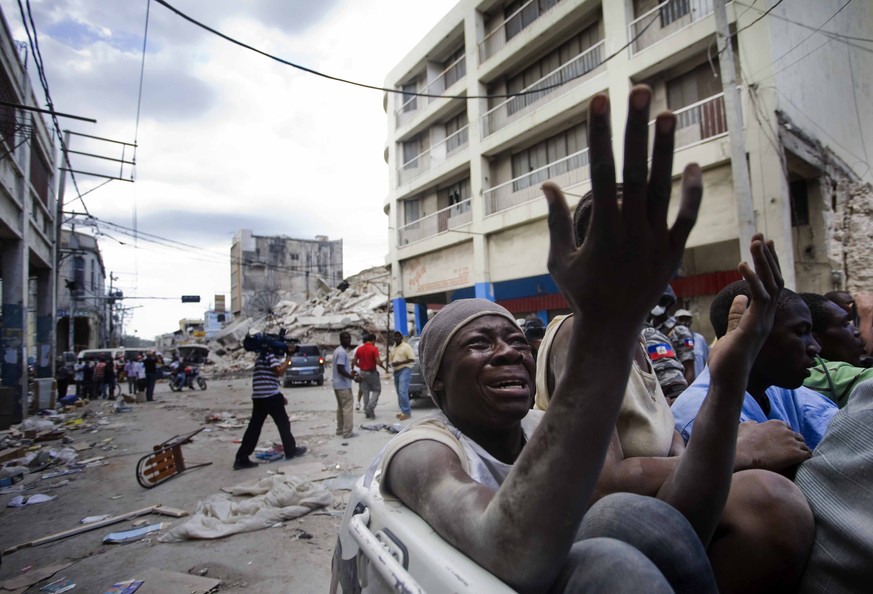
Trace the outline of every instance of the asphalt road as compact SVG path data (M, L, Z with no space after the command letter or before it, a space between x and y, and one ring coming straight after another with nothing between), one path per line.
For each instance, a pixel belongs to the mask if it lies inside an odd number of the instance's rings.
M0 493L0 550L78 526L81 518L102 514L117 515L160 503L193 512L198 502L221 488L264 476L286 464L285 460L235 472L231 463L245 428L221 428L204 420L214 414L229 413L246 420L250 411L250 379L209 380L208 390L172 393L164 382L158 385L155 403L132 404L133 412L113 413L111 403L95 400L84 409L90 412L80 429L67 432L76 444L96 444L93 448L79 452L79 460L105 455L105 465L88 468L78 474L42 480L43 473L30 474L22 484L35 487L23 493L56 495L52 501L16 508L5 507L15 494ZM206 576L223 580L221 592L257 592L262 594L325 591L330 579L330 561L348 490L334 487L332 514L310 514L277 527L215 540L188 541L175 544L160 543L153 537L126 544L102 544L104 534L132 528L129 521L5 555L0 566L0 582L58 562L74 562L54 577L70 577L77 585L73 592L102 593L114 582L134 578L151 567L186 573L206 570ZM285 388L294 436L310 450L290 465L322 463L348 482L363 472L379 449L392 437L388 431L369 431L359 428L365 417L356 411L356 438L346 440L334 435L336 402L328 379L323 387L301 386ZM141 488L135 478L136 461L153 447L173 436L202 428L207 428L182 450L188 463L213 462L210 466L188 471L152 489ZM375 422L393 424L399 411L391 378L386 375ZM274 424L268 418L260 442L280 441ZM429 401L414 404L413 418L432 412ZM166 522L165 528L185 520L149 515L149 523ZM64 446L59 440L42 444L55 450ZM45 580L25 591L36 593Z

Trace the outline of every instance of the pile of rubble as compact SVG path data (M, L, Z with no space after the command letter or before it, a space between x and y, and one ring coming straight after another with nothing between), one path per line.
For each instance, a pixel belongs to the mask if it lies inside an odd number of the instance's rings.
M210 350L209 359L212 364L207 369L212 375L231 375L249 370L253 367L256 355L243 349L243 340L247 333L267 332L276 333L281 328L286 330L286 336L297 340L301 343L318 345L328 357L338 343L338 336L341 331L350 331L354 343L358 343L363 333L372 332L384 343L382 336L390 327L388 286L389 272L387 267L374 267L348 279L349 286L345 290L324 288L318 296L302 303L281 300L273 309L273 316L257 319L252 317L237 319L206 345Z

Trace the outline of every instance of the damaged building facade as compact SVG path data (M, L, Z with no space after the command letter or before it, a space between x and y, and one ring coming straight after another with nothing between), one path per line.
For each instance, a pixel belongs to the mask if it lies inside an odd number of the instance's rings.
M105 296L105 269L97 239L94 236L72 230L63 229L61 245L58 299L57 304L58 315L56 324L57 352L69 351L78 352L84 349L97 348L109 343L107 319L108 301Z
M242 229L235 235L231 248L231 312L234 317L256 317L270 314L274 306L281 301L305 301L316 295L319 289L336 287L343 279L343 263L342 240L330 240L325 236L316 236L314 240L292 238L285 236L260 236L247 229Z
M549 178L564 187L571 206L590 189L586 123L588 102L597 92L610 94L617 166L620 173L626 99L633 84L646 82L654 91L652 114L668 108L677 115L673 196L677 196L683 165L696 160L704 170L704 201L674 285L682 305L697 314L701 331L710 336L708 306L719 289L738 277L736 264L747 255L740 239L729 136L716 37L715 0L624 1L576 0L491 1L463 0L388 74L385 85L402 92L384 95L389 137L383 154L389 166L390 191L383 207L390 220L388 261L392 267L395 309L401 316L407 303L415 304L415 325L424 324L427 306L473 296L496 300L519 317L536 316L547 321L567 308L547 271L547 209L538 187ZM867 248L873 229L870 159L863 138L873 138L873 62L845 38L811 31L828 21L825 30L866 37L873 28L873 6L854 2L841 11L832 3L802 0L778 7L755 23L767 8L748 8L733 2L726 5L741 105L746 157L755 227L776 242L787 286L800 291L873 290L873 256Z

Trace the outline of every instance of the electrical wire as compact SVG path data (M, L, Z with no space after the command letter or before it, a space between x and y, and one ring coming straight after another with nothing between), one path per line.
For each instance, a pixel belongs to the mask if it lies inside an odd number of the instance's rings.
M822 27L815 27L789 18L778 14L773 14L770 18L775 18L792 24L830 36L840 39L873 43L873 38L867 38L847 35L834 32L821 30ZM747 11L752 9L760 12L764 12L760 9L753 6L757 0L750 5L734 0L738 4L745 7L747 9L743 14Z
M33 54L39 79L44 92L45 98L60 146L63 157L69 171L72 182L78 198L82 203L84 210L88 212L87 206L83 200L72 167L59 123L55 111L49 88L39 44L37 30L34 22L30 4L30 0L26 0L26 15L21 0L17 0L24 28Z
M390 88L358 82L327 74L289 61L254 47L227 35L195 19L169 4L166 0L154 0L159 4L171 11L183 19L231 43L251 51L282 64L322 78L363 88L401 95L406 97L441 98L456 100L477 99L491 99L510 98L534 94L562 86L588 73L581 73L557 83L532 90L508 94L480 95L460 95L450 96L438 94L405 91L401 89ZM642 36L655 21L659 19L657 12L650 21L629 41L623 46L602 60L600 64L606 63L621 53Z

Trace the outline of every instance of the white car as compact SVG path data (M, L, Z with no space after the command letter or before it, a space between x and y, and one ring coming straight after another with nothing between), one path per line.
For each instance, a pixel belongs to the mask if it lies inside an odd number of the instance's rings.
M415 513L397 501L385 501L379 492L379 474L372 469L357 481L344 516L332 562L331 594L399 592L410 594L428 592L433 593L509 594L515 591L448 543Z

